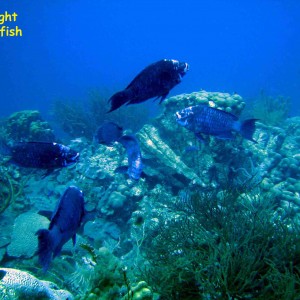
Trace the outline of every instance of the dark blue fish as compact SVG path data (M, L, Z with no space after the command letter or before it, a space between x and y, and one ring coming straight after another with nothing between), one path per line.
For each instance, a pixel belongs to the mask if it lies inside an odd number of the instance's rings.
M64 244L72 238L74 246L76 242L76 233L80 225L84 215L84 200L83 193L76 186L70 186L65 192L57 204L56 208L53 213L50 224L48 229L41 229L37 231L36 235L38 235L38 250L39 262L43 267L44 273L48 269L52 259L59 255Z
M15 164L22 167L36 168L47 169L48 171L52 171L57 168L65 167L71 165L75 163L79 160L79 153L73 150L68 147L61 144L48 142L21 142L9 147L7 146L6 154L11 156L10 161Z
M195 133L195 134L199 139L203 140L201 133L214 136L221 139L233 139L234 137L232 131L238 132L245 138L256 143L252 136L255 130L255 123L258 119L250 119L240 122L236 116L230 113L204 105L199 105L195 106L188 107L180 111L176 112L176 120L178 124L182 126Z
M189 67L187 63L169 59L164 59L150 65L140 72L126 88L126 89L115 94L108 100L111 102L111 109L107 112L112 112L121 106L127 103L127 105L132 104L140 103L155 97L160 98L160 103L166 98L170 90L175 86L180 83L182 78L186 73Z
M119 140L123 134L123 128L121 127L117 124L113 122L104 122L97 130L95 135L94 137L94 141L98 143L107 145L109 146L113 144L114 142Z
M123 166L119 167L114 171L116 172L123 173L127 173L131 179L137 180L141 177L143 170L142 156L141 154L140 147L136 138L132 135L125 135L121 137L119 141L126 149L128 157L128 166Z

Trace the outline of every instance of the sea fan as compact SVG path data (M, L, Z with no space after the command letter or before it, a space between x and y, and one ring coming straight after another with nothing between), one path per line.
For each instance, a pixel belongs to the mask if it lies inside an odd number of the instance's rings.
M71 276L68 281L68 285L70 285L71 289L77 292L78 294L83 295L91 289L97 276L97 272L95 272L96 262L94 262L93 257L83 256L80 261L80 263L76 263L76 269L71 275Z

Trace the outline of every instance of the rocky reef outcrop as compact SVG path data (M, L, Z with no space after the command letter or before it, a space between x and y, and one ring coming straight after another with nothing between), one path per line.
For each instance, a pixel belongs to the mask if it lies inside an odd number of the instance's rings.
M55 138L53 130L48 122L43 119L39 111L33 110L25 110L14 113L10 116L8 118L6 122L6 129L10 139L12 139L15 141L36 141L51 142L55 141Z
M22 193L11 193L9 189L3 190L6 201L1 205L6 209L1 209L0 260L5 266L24 265L29 262L35 269L39 267L33 253L37 246L33 242L20 248L18 243L24 231L29 232L31 240L35 238L34 231L46 220L36 216L38 210L54 210L55 204L67 186L74 185L82 189L85 195L85 207L89 218L85 221L79 234L81 238L75 247L54 261L53 272L65 274L63 280L68 283L72 278L71 291L80 290L92 299L107 294L129 296L124 279L123 264L128 266L128 276L144 263L140 248L150 242L145 240L150 229L157 235L158 225L175 221L181 216L171 208L171 204L180 201L184 204L189 200L189 193L196 191L207 194L228 189L244 189L245 195L249 192L257 194L257 198L268 195L277 201L274 214L280 215L284 221L288 218L298 222L300 207L300 154L300 117L290 118L281 123L279 127L269 126L258 121L253 138L257 143L246 140L237 134L233 140L223 140L207 136L204 143L199 141L193 134L177 124L174 116L177 111L192 105L205 104L231 113L240 117L246 105L241 96L234 94L201 91L196 93L177 95L162 102L162 112L150 123L146 124L136 134L142 153L145 176L137 181L132 180L125 174L115 174L115 169L119 166L127 164L127 153L118 142L111 146L93 144L84 138L79 137L70 141L69 146L80 153L80 160L75 166L57 171L42 179L42 173L38 170L30 171L9 165L8 161L2 163L1 170L8 170L14 186L18 183L22 186ZM133 296L137 299L152 299L151 288L138 278L131 276ZM86 288L74 286L75 280L86 282L96 267L100 279L109 282ZM24 134L25 123L13 120L22 120L23 116L17 115L12 118L8 130L15 129L19 137ZM9 188L9 181L4 177L1 184ZM28 229L26 222L40 224ZM110 262L106 273L100 273L106 268L105 259ZM14 122L22 124L21 129L13 126ZM89 249L88 254L81 254L84 247ZM91 256L99 250L97 258ZM29 120L32 113L23 118Z
M36 277L26 272L15 269L9 268L0 268L0 287L1 299L43 299L56 300L67 299L71 300L74 299L73 295L69 292L65 290L60 290L54 283L37 279Z

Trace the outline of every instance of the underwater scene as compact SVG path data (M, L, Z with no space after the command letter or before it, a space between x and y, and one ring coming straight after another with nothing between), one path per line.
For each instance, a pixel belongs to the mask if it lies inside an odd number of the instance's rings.
M155 0L141 4L136 1L90 1L86 3L80 0L73 3L58 1L32 4L13 1L0 7L0 45L2 69L0 128L0 300L28 299L75 300L123 300L300 299L300 140L299 81L300 43L296 38L300 23L296 16L300 11L300 5L292 1L255 1L251 4L242 4L238 1L203 1L177 4L169 0L164 3ZM212 42L216 33L221 41ZM223 32L228 40L220 38Z

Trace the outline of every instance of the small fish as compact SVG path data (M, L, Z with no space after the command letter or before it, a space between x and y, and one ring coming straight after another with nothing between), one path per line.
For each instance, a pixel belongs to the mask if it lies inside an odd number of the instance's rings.
M4 154L11 156L10 161L15 164L21 167L48 169L47 175L55 169L64 167L69 166L75 163L79 160L79 153L76 152L68 147L61 144L49 142L20 142L10 147L6 145L6 153Z
M119 141L126 149L128 157L128 166L124 166L118 167L115 171L115 172L122 173L127 173L131 179L137 180L141 177L143 170L142 156L141 154L140 147L136 138L132 135L123 135L119 140Z
M113 122L104 122L97 130L95 135L94 137L94 141L98 143L107 145L108 146L112 145L114 142L119 140L123 134L123 128L121 127L117 124Z
M126 89L115 94L108 100L111 102L111 109L107 112L111 112L117 109L121 106L127 103L127 105L132 104L140 103L155 97L160 98L160 104L165 99L172 88L181 82L182 77L185 75L189 68L187 63L169 59L164 59L150 65L140 72L126 88Z
M43 270L45 273L48 269L52 259L59 255L64 244L72 238L74 246L76 242L76 233L81 223L84 216L84 200L83 193L76 186L69 186L57 204L56 208L53 213L48 229L39 229L36 234L38 237L38 249L39 263L43 266Z
M253 142L257 143L252 137L255 130L255 123L258 119L250 119L240 122L236 116L230 113L214 108L202 104L200 105L188 107L180 111L176 112L175 116L178 124L195 133L196 137L203 141L202 133L205 134L214 136L220 139L233 139L234 137L232 131L238 132L245 138Z

